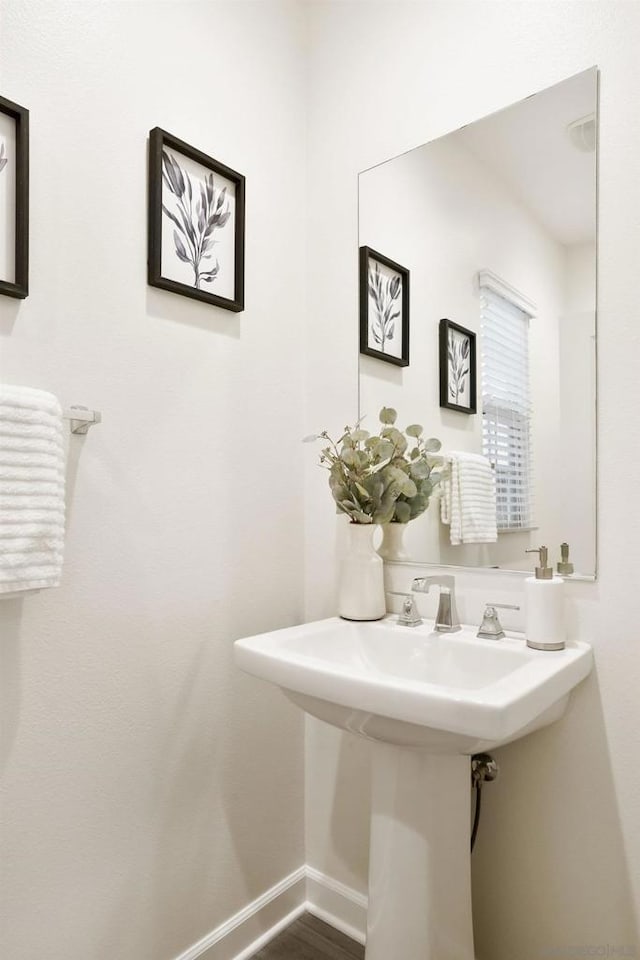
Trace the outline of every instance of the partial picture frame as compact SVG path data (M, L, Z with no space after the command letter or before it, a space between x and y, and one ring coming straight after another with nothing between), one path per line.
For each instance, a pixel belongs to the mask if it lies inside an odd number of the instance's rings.
M244 310L245 238L245 177L241 174L157 126L149 133L148 200L148 281L149 285L235 312Z
M468 414L475 414L477 410L476 387L476 333L447 319L441 319L439 329L440 391L440 407Z
M359 250L360 353L402 367L409 366L410 324L410 296L409 291L410 271L393 260L367 246L361 246Z
M29 110L7 99L0 97L0 294L24 300L29 294Z

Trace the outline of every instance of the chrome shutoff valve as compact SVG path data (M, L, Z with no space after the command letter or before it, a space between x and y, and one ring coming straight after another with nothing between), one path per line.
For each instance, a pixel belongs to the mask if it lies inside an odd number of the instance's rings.
M484 753L480 753L473 756L471 760L471 772L472 786L478 786L485 782L491 782L497 779L499 772L499 768L495 760L490 754Z

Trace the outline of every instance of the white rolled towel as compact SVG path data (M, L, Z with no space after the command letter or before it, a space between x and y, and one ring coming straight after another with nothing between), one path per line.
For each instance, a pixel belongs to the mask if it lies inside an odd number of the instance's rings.
M65 509L65 481L62 412L59 401L53 394L31 388L0 384L0 594L56 586L60 583L63 560Z
M450 526L450 541L452 545L497 542L497 536L495 476L489 460L484 456L464 451L451 451L447 456L449 463L449 472L444 481L441 496L441 521Z

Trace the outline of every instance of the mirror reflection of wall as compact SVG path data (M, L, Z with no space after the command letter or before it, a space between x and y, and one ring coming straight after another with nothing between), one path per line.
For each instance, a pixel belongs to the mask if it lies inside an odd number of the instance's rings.
M411 558L423 562L529 570L533 565L525 550L547 543L555 565L563 540L569 542L576 575L593 575L596 567L595 431L596 217L596 150L597 70L593 68L504 110L362 173L359 178L360 242L410 270L410 365L403 368L369 356L360 355L360 412L372 426L382 405L397 408L400 425L421 421L427 434L442 439L444 453L476 454L491 465L496 489L497 539L468 536L456 545L453 526L442 523L440 503L434 499L427 513L407 526L404 540ZM439 326L443 317L477 335L477 413L470 414L439 405ZM473 504L467 529L473 529Z

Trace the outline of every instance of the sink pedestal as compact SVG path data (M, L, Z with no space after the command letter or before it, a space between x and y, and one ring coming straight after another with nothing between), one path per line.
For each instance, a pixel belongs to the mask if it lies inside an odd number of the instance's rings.
M374 742L373 751L369 889L366 960L389 960L394 957L404 960L473 960L470 861L470 764L468 756L429 754L420 749Z
M473 627L443 636L429 622L408 630L392 616L373 623L344 621L336 617L235 641L237 663L248 672L278 685L293 702L315 717L372 741L373 768L367 960L474 960L470 885L470 754L509 743L557 720L565 709L571 690L589 674L593 663L590 646L578 641L552 654L528 649L522 639L479 640Z

